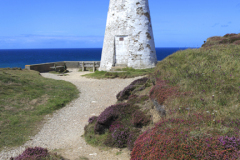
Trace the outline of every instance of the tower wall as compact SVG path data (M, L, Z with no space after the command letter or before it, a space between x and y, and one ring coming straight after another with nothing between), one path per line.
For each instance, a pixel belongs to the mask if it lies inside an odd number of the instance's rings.
M137 69L146 68L152 68L156 66L157 60L153 35L150 14L148 0L110 0L109 8L106 27L103 47L102 52L101 63L100 70L110 70L114 66L120 65L124 65L128 67L132 67Z

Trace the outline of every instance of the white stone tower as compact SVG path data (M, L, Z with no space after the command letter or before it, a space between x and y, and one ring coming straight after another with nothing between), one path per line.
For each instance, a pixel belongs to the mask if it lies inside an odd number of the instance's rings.
M110 0L109 8L105 33L104 42L102 53L101 61L100 70L108 71L114 66L118 66L131 67L136 69L151 68L155 67L157 60L154 40L151 22L148 0Z

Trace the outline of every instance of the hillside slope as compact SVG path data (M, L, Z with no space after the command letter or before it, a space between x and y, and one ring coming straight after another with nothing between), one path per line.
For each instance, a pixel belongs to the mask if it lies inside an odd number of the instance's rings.
M159 103L165 106L166 110L166 118L157 123L154 128L148 130L138 137L131 154L131 159L186 159L237 159L239 156L240 143L239 134L239 127L240 121L239 116L240 112L239 108L240 96L240 45L235 44L239 44L240 34L228 34L223 37L210 37L207 41L200 49L188 49L183 51L179 51L167 57L159 63L155 69L155 73L151 78L156 80L155 85L149 94L152 99L157 99Z

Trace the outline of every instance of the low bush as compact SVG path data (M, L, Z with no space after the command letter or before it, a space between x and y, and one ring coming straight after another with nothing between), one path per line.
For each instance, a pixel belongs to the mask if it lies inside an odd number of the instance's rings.
M132 132L130 128L131 127L122 126L124 125L119 125L119 126L115 128L112 132L113 133L108 134L108 136L104 142L105 145L109 147L113 147L122 148L126 147L130 150L132 150L134 146L134 143L139 135L140 135L141 131L140 129L132 129Z
M12 157L11 156L10 160L37 160L45 158L48 156L49 156L48 150L40 147L36 147L34 148L28 148L20 155L14 158Z
M115 130L119 128L124 127L124 126L121 121L114 121L111 125L109 129L109 133L110 131L111 133Z
M151 120L150 117L145 115L142 111L138 110L136 111L132 114L132 118L131 122L134 127L136 127L141 128L141 127L146 125L149 124L150 120Z
M97 119L97 122L95 126L95 133L101 134L105 133L105 130L108 129L109 129L110 125L116 120L121 117L122 114L124 114L124 111L128 109L130 106L129 104L125 103L121 103L114 105L110 106L103 111L99 116Z
M236 35L238 34L232 33L230 34L226 34L222 37L231 37Z
M116 129L115 129L112 134L113 139L116 143L116 146L119 148L123 148L127 146L128 139L130 131L129 128L125 127L120 127Z
M118 101L122 101L128 99L128 98L132 93L132 91L137 87L133 85L130 85L126 87L116 95L116 97Z
M233 42L240 40L240 34L230 33L232 34L227 34L222 37L221 36L217 36L211 37L207 39L207 43L206 41L202 46L203 47L208 47L216 45L222 45L237 44Z
M148 78L146 77L144 77L133 81L130 85L141 85L145 84L148 80Z
M176 96L180 95L180 92L178 91L178 87L172 87L168 85L169 81L165 80L161 80L161 78L156 78L156 83L150 91L149 94L151 100L155 100L161 105L163 104L166 99L172 96Z
M18 156L13 158L12 156L10 159L11 160L69 160L65 158L60 155L59 155L56 153L52 153L50 152L46 149L40 147L36 147L34 148L29 148L25 149L25 151L21 154Z
M134 94L133 94L129 96L127 102L127 103L132 104L140 103L141 104L146 101L149 100L149 96L148 95L144 95L138 96Z
M235 35L233 36L232 36L229 38L229 42L232 43L236 41L240 40L240 35Z
M131 153L131 159L137 160L138 159L190 159L236 159L240 154L240 139L232 135L226 136L211 136L213 132L219 132L216 130L220 123L221 125L221 121L215 121L213 125L212 122L213 116L209 116L201 114L193 114L189 120L174 118L161 121L155 125L155 127L146 131L141 135L137 139L134 147ZM207 135L201 132L204 128L205 124L209 124L209 122L212 129Z
M134 100L138 98L138 95L133 94L128 97L128 101Z
M88 124L92 124L95 120L96 121L98 117L96 116L91 116L93 117L89 118L88 122L90 123Z
M140 109L139 106L127 103L119 103L106 108L98 117L94 116L89 119L89 124L84 127L84 136L86 141L90 144L96 146L104 146L122 148L127 147L128 149L132 149L135 141L139 134L140 134L141 130L134 127L141 127L148 124L150 120L149 116L145 116L145 115L142 111L136 112ZM146 99L148 96L131 96L137 98Z
M139 129L135 129L131 131L130 131L127 143L127 147L131 152L134 147L134 144L141 132L141 130Z
M149 80L148 79L147 77L143 77L143 78L138 79L134 81L129 85L126 87L116 95L116 97L118 100L119 101L127 100L128 99L130 95L132 95L134 90L137 89L136 91L140 91L144 89L145 89L146 85L145 87L145 83Z
M240 40L236 40L233 44L238 45L240 45Z

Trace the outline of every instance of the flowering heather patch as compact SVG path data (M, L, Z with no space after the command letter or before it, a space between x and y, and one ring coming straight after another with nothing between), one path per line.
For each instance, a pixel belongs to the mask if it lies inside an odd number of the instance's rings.
M148 78L147 77L143 77L143 78L138 79L132 82L130 85L141 85L145 84L148 80Z
M134 99L135 99L139 96L137 95L133 94L128 97L128 101Z
M182 93L178 92L177 88L179 87L171 87L166 84L170 82L166 80L162 80L159 78L157 78L155 86L154 85L152 89L151 89L149 93L151 101L152 100L156 100L161 106L165 100L169 97L172 96L187 95L191 92L186 92Z
M109 128L113 121L114 121L121 116L122 112L124 115L124 110L128 109L130 106L130 104L124 103L120 103L115 105L110 106L103 111L99 116L97 119L97 122L95 126L95 133L99 133L100 134L104 133L104 130Z
M218 138L218 139L227 151L227 149L233 149L237 151L239 151L240 149L240 139L235 137L236 136L231 137L225 136L226 137L222 136Z
M131 94L131 92L137 87L133 85L130 85L126 87L116 95L116 98L120 101L124 101L122 100L128 99L128 98Z
M227 34L222 37L218 36L208 38L206 43L203 44L202 47L208 47L213 45L226 44L240 44L237 42L236 41L240 40L240 34L230 33L232 34ZM234 43L235 42L237 43Z
M142 78L141 78L134 81L129 85L126 87L116 95L116 98L120 101L126 100L139 85L143 85L137 89L140 90L138 91L145 89L145 85L142 84L145 84L148 80L148 78L146 77Z
M112 136L114 140L116 143L117 147L122 148L126 147L130 131L129 128L123 127L121 127L113 131Z
M130 131L127 143L127 147L131 152L134 147L134 144L136 140L140 134L141 129L140 131L140 129L136 129L132 131Z
M11 157L10 159L13 160L36 160L44 158L48 156L49 156L48 150L40 147L36 147L34 148L28 148L20 155L14 158Z
M114 121L109 128L109 132L112 132L117 129L120 128L124 127L122 123L119 121Z
M218 42L220 43L218 44L224 44L229 43L229 39L225 38L224 38Z
M134 143L137 138L138 137L141 130L139 129L133 129L131 132L130 129L125 127L126 125L124 126L121 121L114 121L110 127L109 130L110 133L106 139L104 143L106 146L113 147L117 147L122 148L126 146L130 151L134 147Z
M133 126L137 127L141 127L140 128L145 125L146 125L150 122L150 118L143 113L142 111L138 110L136 111L132 114L132 118L131 122Z
M229 39L230 43L232 43L238 40L240 40L240 35L234 35L236 36L231 36Z
M91 116L93 117L89 118L88 123L89 121L89 125L90 124L97 120L98 117L96 116Z
M174 93L176 93L174 92L176 91L171 88L167 88L167 82L168 81L164 80L157 79L156 82L155 86L151 89L149 95L150 95L150 99L152 100L156 99L157 100L159 104L163 104L163 103L168 97L169 96L173 94Z
M176 118L163 120L156 124L154 128L146 131L141 135L139 136L131 153L131 160L142 159L220 159L236 159L239 155L240 143L240 139L234 137L230 137L214 136L211 137L207 134L201 133L198 137L197 135L193 136L191 132L200 131L202 126L206 123L210 125L212 115L206 116L202 114L193 114L192 118L188 119L188 120ZM216 126L222 122L214 122Z
M238 40L233 43L233 44L238 45L240 45L240 40Z

